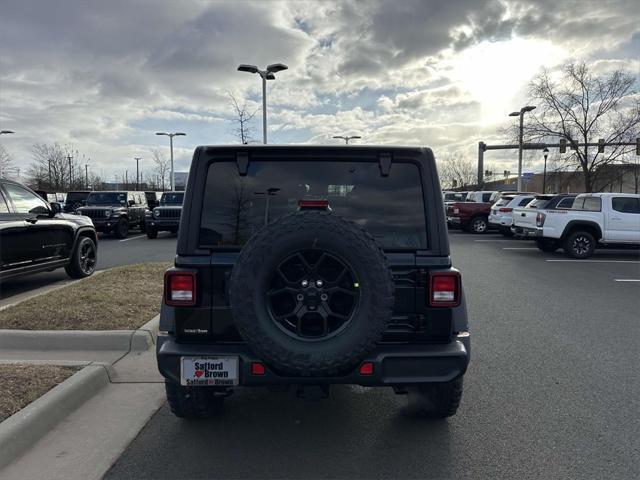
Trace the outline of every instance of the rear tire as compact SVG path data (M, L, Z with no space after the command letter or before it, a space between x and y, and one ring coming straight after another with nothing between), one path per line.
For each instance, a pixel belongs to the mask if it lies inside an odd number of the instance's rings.
M146 230L147 237L150 239L154 239L157 238L158 234L158 230L152 227L147 227Z
M483 234L487 232L488 228L488 219L484 217L477 217L472 219L470 226L470 230L475 234Z
M455 415L459 406L462 397L463 387L463 377L460 377L450 382L429 384L407 388L407 406L408 412L411 416L436 419L443 419Z
M535 240L537 248L543 252L549 253L553 253L557 251L559 247L558 241L554 239L544 238L540 238Z
M185 387L169 381L165 381L165 386L167 401L173 414L181 418L190 419L195 419L208 418L220 413L223 407L225 397L214 387Z
M127 220L123 218L121 218L117 223L115 229L114 227L114 232L115 236L119 239L123 239L127 237L128 235L129 230L129 226Z
M500 233L505 237L510 238L514 236L513 231L512 233L510 229L506 229L502 228L501 230L500 228Z
M88 237L81 237L78 241L76 248L72 255L70 262L65 268L66 273L72 278L77 279L86 278L94 273L97 260L97 250L94 241Z
M565 252L569 257L577 259L585 259L591 256L595 249L596 240L590 232L582 231L575 231L568 235L564 242L563 248Z

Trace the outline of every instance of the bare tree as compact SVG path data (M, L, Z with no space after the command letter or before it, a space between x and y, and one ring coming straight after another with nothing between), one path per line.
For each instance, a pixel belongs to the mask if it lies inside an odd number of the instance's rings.
M5 145L0 144L0 178L8 178L14 176L18 170L14 165L13 161L11 156L4 146Z
M247 214L251 203L251 195L245 178L232 177L229 182L233 184L233 192L229 201L223 224L229 227L233 230L233 244L238 245L244 242L248 234L247 230L248 224Z
M154 168L157 179L157 187L162 189L163 192L165 189L165 184L168 180L168 177L170 173L170 160L166 158L161 150L156 148L151 151L154 164Z
M531 140L556 141L558 137L566 139L573 151L565 158L565 163L581 171L583 176L585 191L591 192L598 183L598 177L606 172L605 166L613 163L632 148L630 147L607 147L604 153L598 153L596 148L578 147L577 143L592 143L603 137L607 143L624 141L637 131L640 120L640 100L636 95L636 78L620 69L605 76L595 76L585 63L571 63L565 67L561 81L555 81L551 73L546 70L533 79L529 86L530 102L538 107L530 115L526 124L526 134Z
M439 164L439 175L441 183L445 188L463 188L475 185L477 178L477 166L470 160L465 158L459 153L447 155Z
M39 143L33 145L32 150L33 160L27 172L27 183L34 188L52 191L63 191L84 188L85 178L82 168L82 160L77 149L71 145L49 144Z
M232 130L232 134L243 144L247 144L254 141L253 134L255 130L253 126L252 121L255 116L260 109L251 110L245 101L241 106L234 95L228 92L230 103L234 111L235 116L233 121L235 126Z

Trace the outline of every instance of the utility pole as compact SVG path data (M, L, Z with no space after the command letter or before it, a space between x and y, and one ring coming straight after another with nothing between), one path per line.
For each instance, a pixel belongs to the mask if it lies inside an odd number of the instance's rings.
M518 170L517 189L518 193L522 191L522 168L523 146L523 122L524 114L533 110L537 107L535 106L526 106L521 108L518 112L513 112L508 115L511 116L519 116L519 137L518 143L519 147L518 150L519 154L518 161Z
M128 184L128 170L125 170L125 188L128 190L129 189Z
M85 189L86 189L90 188L87 186L89 185L88 180L88 165L90 164L85 164Z
M70 155L66 158L68 158L69 168L69 189L72 189L72 158L74 158Z
M136 191L140 190L139 189L139 161L140 161L142 157L134 157L134 158L136 161Z

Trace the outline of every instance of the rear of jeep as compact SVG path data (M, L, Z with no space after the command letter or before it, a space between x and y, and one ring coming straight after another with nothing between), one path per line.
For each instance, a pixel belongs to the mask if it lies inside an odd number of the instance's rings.
M470 358L470 338L460 272L452 268L441 191L431 149L400 147L251 146L197 147L192 162L181 220L175 267L167 271L157 347L158 368L166 380L167 399L173 412L180 417L207 417L217 412L235 387L289 387L303 397L326 397L332 384L392 387L396 393L408 396L410 412L440 419L455 414L462 395L462 379Z

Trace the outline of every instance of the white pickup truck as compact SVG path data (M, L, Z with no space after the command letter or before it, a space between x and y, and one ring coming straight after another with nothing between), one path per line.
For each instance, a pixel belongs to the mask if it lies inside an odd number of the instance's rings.
M577 195L571 209L539 210L536 216L536 224L534 235L538 249L550 253L562 247L566 254L573 258L583 259L591 256L595 248L602 245L633 245L640 246L640 194L605 193L589 193Z

